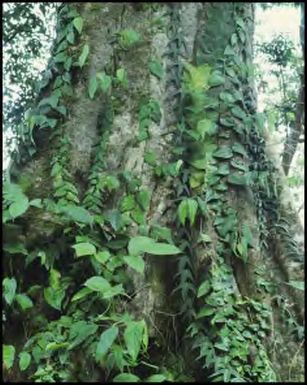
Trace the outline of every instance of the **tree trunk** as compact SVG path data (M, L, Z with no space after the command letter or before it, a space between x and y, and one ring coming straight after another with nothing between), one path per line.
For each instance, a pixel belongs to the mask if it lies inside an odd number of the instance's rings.
M33 134L37 147L37 153L23 165L15 166L15 176L12 181L19 184L30 200L42 198L42 207L31 207L11 225L9 217L5 225L6 277L16 277L18 284L17 293L27 292L36 306L24 313L16 313L16 309L6 308L9 323L5 323L4 343L32 354L33 360L25 376L46 381L110 381L119 373L133 373L143 381L151 375L158 374L170 381L236 380L253 381L299 381L303 379L303 337L304 305L302 292L294 286L303 281L302 255L295 237L301 236L302 230L295 228L297 221L287 203L282 199L283 189L278 172L266 153L262 118L257 114L252 71L253 3L76 3L62 7L59 16L61 22L55 52L61 40L61 31L79 16L66 14L74 9L82 16L83 26L80 38L77 32L81 25L75 20L75 42L67 50L80 65L68 69L67 58L63 61L54 55L58 76L71 73L72 94L62 94L59 103L67 108L68 114L57 119L56 127L46 133L35 126ZM90 277L103 277L113 288L108 297L87 283L88 293L73 297ZM119 329L108 347L102 347L103 331L114 332ZM74 334L83 327L87 328L77 342ZM12 249L12 243L27 250L23 253ZM142 258L146 264L144 274L139 272ZM43 93L50 97L53 91L49 85ZM146 329L142 320L147 324L149 340L146 344ZM18 374L15 381L26 377Z

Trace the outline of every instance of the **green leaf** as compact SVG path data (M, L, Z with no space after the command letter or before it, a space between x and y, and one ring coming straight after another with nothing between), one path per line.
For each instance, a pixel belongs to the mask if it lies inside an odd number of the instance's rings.
M49 287L44 289L44 297L47 303L52 307L57 310L61 310L61 305L63 300L65 296L65 291L62 289L55 289L51 287Z
M152 166L156 166L156 154L154 152L148 151L149 152L145 152L144 157L144 161L148 164Z
M219 86L223 84L224 84L225 80L222 74L218 71L213 71L211 75L210 76L208 84L212 87Z
M143 335L144 325L141 321L131 321L133 322L129 322L125 330L124 335L124 339L128 352L133 360L135 362L137 358L141 347Z
M131 238L128 245L128 250L130 255L132 255L136 256L144 252L145 249L154 242L154 240L148 237L142 236L136 236L138 237Z
M157 240L165 240L169 243L173 243L171 229L157 225L153 225L151 229L151 236Z
M228 159L232 157L233 156L233 152L232 152L231 148L227 147L223 146L225 147L221 147L214 152L213 155L214 157L224 159Z
M105 94L110 88L112 83L112 78L108 75L105 74L105 72L101 72L103 73L97 73L97 79L98 77L100 87Z
M3 363L6 369L10 369L13 365L15 356L15 347L12 345L3 345Z
M284 283L292 287L301 291L304 291L304 283L305 285L304 281L289 281L289 283Z
M135 206L135 201L133 195L129 195L124 197L123 198L120 205L121 212L124 212L132 210Z
M16 218L19 216L20 216L26 212L29 206L29 201L27 197L25 195L24 197L20 197L18 201L13 202L9 207L9 211L10 215L14 218Z
M170 255L182 253L180 252L182 251L173 245L164 243L156 243L152 238L141 236L132 238L129 242L128 249L130 255L138 255L145 252L145 253L157 255Z
M248 185L248 179L247 174L243 174L243 175L237 173L233 173L229 175L227 179L227 182L234 185Z
M31 206L33 206L38 208L42 208L43 206L42 207L42 203L41 199L34 199L30 201L29 204Z
M116 72L116 77L121 84L125 87L128 87L128 83L127 72L125 69L121 68L118 68Z
M122 30L119 34L120 35L119 42L122 48L126 49L137 43L140 39L140 34L136 31L132 29L124 29L126 30Z
M92 293L92 290L88 289L90 288L85 287L80 290L75 294L74 295L71 300L71 302L73 302L83 298L89 294L90 293Z
M181 224L184 225L185 225L186 218L188 217L188 206L186 202L186 200L182 200L178 207L178 216Z
M247 157L247 154L243 146L239 143L235 142L232 147L233 152L235 152L245 157Z
M76 17L75 19L74 17L73 24L75 28L76 28L79 33L80 34L81 34L83 26L83 21L82 17Z
M19 367L21 371L23 371L27 369L31 362L31 355L27 352L21 352L19 355Z
M220 99L225 102L225 103L230 104L234 103L235 101L234 97L228 92L221 92L219 95Z
M123 258L126 263L132 268L142 274L144 273L145 265L143 258L140 256L124 256Z
M208 293L211 287L210 282L209 280L208 280L204 282L199 286L197 294L197 298L199 298L203 296Z
M93 99L97 89L97 80L96 75L93 75L90 79L89 86L88 90L90 99Z
M223 163L223 165L222 163L216 173L218 175L224 176L229 175L230 172L228 164Z
M108 261L111 256L110 252L106 250L104 251L102 251L95 254L94 256L97 261L103 264L104 264Z
M15 295L17 287L17 283L15 278L4 278L3 283L3 293L5 300L7 303L7 304L11 305L15 297Z
M123 373L119 374L113 378L113 382L139 382L140 378L137 376L130 373Z
M104 356L110 348L117 337L119 332L119 330L116 326L112 326L106 330L101 334L100 339L97 345L96 354L96 361L99 361L98 362L102 360Z
M105 279L102 277L98 276L94 276L90 278L83 284L87 287L93 291L104 292L110 289L111 287L110 283Z
M84 65L89 54L90 48L89 50L89 45L87 44L86 43L83 47L82 52L78 59L78 65L82 68Z
M22 309L22 310L26 310L32 307L33 307L33 303L31 299L31 298L24 294L17 294L15 298L18 303Z
M103 293L103 298L105 299L109 299L117 295L125 293L124 292L123 285L121 284L117 285L116 285L112 287L111 287Z
M92 255L96 254L96 248L95 246L91 244L86 242L87 243L81 243L73 245L72 248L74 248L76 253L77 257L79 257L87 255Z
M88 337L96 333L98 327L96 324L92 323L88 323L85 321L78 321L72 325L70 329L70 334L69 338L72 342L68 349L69 350L70 350L81 344L83 342L88 339Z
M236 117L243 120L246 118L246 114L240 107L236 106L231 109L232 114Z
M63 212L74 221L87 224L92 224L93 222L93 218L87 210L82 207L79 207L71 205L67 205L59 209Z
M6 251L11 254L19 254L28 255L28 251L26 249L23 244L20 244L16 243L14 244L10 244L8 245L4 244L3 246L3 250Z
M203 119L197 123L197 131L200 135L201 139L204 139L206 135L211 136L215 134L217 130L217 126L215 123L208 119Z
M167 378L165 375L161 374L155 374L153 375L152 375L145 380L147 382L162 382L168 379Z
M149 62L149 67L150 71L152 74L160 79L162 79L164 75L164 71L162 66L161 63L155 60L153 60Z
M52 343L48 343L45 348L47 352L48 351L54 351L65 348L69 346L69 343L67 342L58 343L56 342L50 342Z
M190 64L186 64L185 67L187 71L185 74L185 77L184 82L186 86L191 92L200 91L207 89L208 89L208 83L211 71L211 67L207 65L203 65L196 67L195 67Z
M170 244L162 243L153 243L146 247L146 248L145 252L149 254L158 255L173 255L181 253L181 250L179 249L175 246Z
M198 204L196 200L192 199L188 198L190 199L185 200L187 201L188 211L188 215L191 225L193 225L195 220L196 213L197 213Z
M137 201L140 205L144 211L148 209L150 201L150 195L149 191L145 190L142 190L138 192L137 197Z
M197 315L196 319L197 318L198 319L200 318L209 316L215 313L217 309L207 306L203 308L202 308Z

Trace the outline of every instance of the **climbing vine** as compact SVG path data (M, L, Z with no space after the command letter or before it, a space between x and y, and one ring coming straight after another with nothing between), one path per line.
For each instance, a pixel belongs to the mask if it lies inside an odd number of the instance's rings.
M111 40L115 48L109 62L86 77L84 69L91 68L91 44L82 33L89 27L76 6L65 4L59 8L59 24L51 67L55 76L44 80L37 105L26 113L23 143L33 161L38 147L48 151L48 195L41 200L21 178L18 182L6 180L4 186L4 225L8 236L4 248L8 261L3 286L5 304L4 329L8 327L9 321L21 318L22 344L8 341L3 347L5 370L9 372L18 361L19 370L36 382L100 381L102 374L105 381L122 382L160 382L191 378L183 372L193 370L177 360L186 340L203 377L212 381L275 381L276 377L265 345L272 327L272 306L265 301L274 288L263 277L259 268L252 271L251 282L245 282L239 274L253 268L259 254L268 252L269 233L274 229L285 238L290 235L278 214L279 180L271 178L275 170L265 154L262 115L256 114L254 97L250 85L254 70L249 60L251 17L240 4L228 4L224 17L235 19L222 35L229 37L214 45L206 37L216 20L214 7L206 8L205 27L198 25L192 60L187 60L187 40L181 27L184 9L181 4L164 5L168 44L163 62L151 56L145 73L165 88L166 101L171 107L175 121L168 122L160 101L145 93L134 109L137 120L137 129L133 144L137 150L150 138L151 126L166 123L175 126L173 148L169 164L161 163L154 151L144 151L144 160L157 183L171 180L173 186L170 200L173 218L169 226L149 225L148 219L153 193L133 171L108 169L106 156L115 116L121 102L120 92L132 86L127 69L119 62L147 39L138 30L123 27L122 18L128 5L124 5L120 19L120 27ZM170 278L171 298L178 313L170 314L175 332L176 354L170 353L179 368L175 376L170 369L151 359L151 355L157 347L167 352L168 346L159 346L152 341L149 320L134 311L134 301L141 289L138 284L155 273L150 267L149 258L162 258L166 256L177 258L177 272ZM101 103L96 127L97 139L92 149L88 176L70 173L71 136L66 127L70 114L68 107L75 96L76 84L87 83L82 89L89 101ZM42 236L34 245L30 238L14 235L35 216L50 223L52 239ZM243 217L240 211L240 199L256 202L256 220ZM288 253L301 260L297 245L293 240ZM21 267L39 270L25 281ZM302 338L300 325L293 321L291 325L298 337ZM153 13L159 8L157 4L142 7ZM299 288L299 282L291 282L292 288ZM11 261L13 256L18 258L19 266ZM277 306L284 301L277 295ZM292 312L284 305L285 312Z

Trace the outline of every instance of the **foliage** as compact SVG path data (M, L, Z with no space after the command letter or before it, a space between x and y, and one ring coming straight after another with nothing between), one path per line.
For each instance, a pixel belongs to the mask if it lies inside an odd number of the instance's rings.
M168 58L170 65L166 68L156 59L150 60L146 70L167 85L167 93L173 100L176 129L173 157L168 164L160 164L154 151L145 151L143 160L152 167L153 178L168 178L174 185L172 200L174 220L170 227L150 224L147 218L151 208L151 193L132 172L108 169L105 163L105 152L114 117L114 89L129 89L127 70L121 67L103 68L88 79L85 87L87 98L93 100L99 95L104 104L97 128L99 141L95 147L87 186L78 185L69 168L70 138L64 127L69 114L67 101L73 96L75 83L71 73L84 74L92 55L91 45L82 38L88 26L75 5L65 4L58 10L59 21L51 68L56 68L56 75L41 88L49 91L27 113L24 146L29 150L37 145L37 134L45 127L50 133L50 193L48 199L30 198L31 190L9 180L4 183L4 225L6 233L13 237L18 228L41 217L52 223L51 237L43 234L35 244L21 236L12 242L8 236L4 249L7 262L3 282L5 332L12 320L22 327L21 344L16 344L7 332L3 348L5 370L19 369L29 379L39 382L101 381L126 382L156 382L190 380L182 361L183 343L196 354L201 374L211 381L275 381L275 375L265 345L271 326L272 308L261 301L269 285L261 280L256 297L240 295L234 272L236 263L247 266L256 247L254 224L244 220L230 202L229 193L239 194L252 187L256 203L267 202L267 207L258 206L258 216L263 250L267 239L265 231L274 220L280 226L274 204L277 194L271 180L274 170L266 158L261 141L262 118L254 112L250 96L243 86L251 74L243 52L248 36L248 19L242 16L240 5L234 7L235 28L224 48L224 59L221 63L214 60L184 65L182 58L186 45L180 24L181 18L180 5L168 6L169 30ZM158 341L151 337L149 320L133 310L133 299L138 295L140 278L148 278L154 265L166 261L170 263L178 258L178 272L170 280L175 308L179 310L178 324L172 324L180 334L180 349L172 358L166 345L159 349ZM141 98L137 111L139 130L137 138L139 143L149 139L151 125L160 124L162 113L159 101L152 98ZM142 40L140 34L132 29L124 29L118 32L116 41L125 54ZM291 280L286 284L295 290L302 290L302 282ZM200 250L204 251L202 266L198 266ZM162 357L156 359L152 353L156 349ZM32 273L27 278L24 269ZM297 334L302 332L295 323ZM168 88L177 90L172 95Z

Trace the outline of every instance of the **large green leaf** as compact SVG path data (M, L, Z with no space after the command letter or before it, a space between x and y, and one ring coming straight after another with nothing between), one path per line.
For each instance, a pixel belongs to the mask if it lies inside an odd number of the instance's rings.
M142 236L138 236L131 239L130 240L128 246L128 250L130 255L139 255L144 252L144 251L148 246L154 242L154 240L148 237Z
M103 292L103 297L104 299L108 299L113 298L113 297L124 293L124 289L122 284L118 284L110 288Z
M44 297L47 303L52 307L57 310L61 310L61 305L63 300L65 296L65 290L61 289L55 289L51 287L49 287L44 289Z
M198 204L196 200L190 198L188 199L187 200L188 210L188 214L191 225L193 225L195 220L196 215L198 207Z
M246 118L246 114L240 107L236 106L231 109L232 114L236 117L243 120Z
M93 99L97 89L97 80L96 75L93 75L90 79L89 84L88 91L90 99Z
M19 216L20 216L26 212L29 206L29 201L27 197L25 196L21 196L23 197L19 197L19 199L11 204L9 207L9 212L12 217L15 218Z
M140 190L137 195L137 202L139 203L143 210L147 210L149 206L150 200L150 196L151 198L149 191L145 190Z
M77 257L79 257L87 255L95 255L96 253L96 247L90 243L86 242L84 243L79 243L72 246L72 248L74 248L76 252Z
M220 147L220 148L216 150L213 154L214 157L224 159L228 159L232 157L233 156L233 152L232 152L231 148L227 147Z
M196 317L198 319L200 318L209 316L215 313L216 311L216 309L212 307L208 306L207 306L203 308L199 311L199 312Z
M89 323L85 321L79 321L72 325L72 326L70 330L70 334L69 338L71 342L71 344L68 349L69 350L73 349L74 348L79 345L86 340L89 336L97 332L98 327L97 325L93 323Z
M81 34L83 27L83 21L82 17L76 17L75 19L74 17L73 24L75 28L76 28L79 33L80 34Z
M182 200L178 207L178 216L181 224L184 225L185 225L185 222L188 216L188 206L186 202L186 200Z
M119 331L118 327L114 326L112 326L106 330L101 334L100 339L97 345L96 352L96 361L101 361L114 342L118 335Z
M200 135L201 139L204 139L206 135L211 136L215 134L217 129L217 127L215 123L208 119L202 119L204 120L200 120L197 124L197 131Z
M188 199L184 199L180 204L178 208L178 214L180 222L184 225L187 217L188 218L189 218L191 225L193 225L195 220L196 213L197 213L198 204L196 200L189 198Z
M121 213L122 212L124 212L132 210L135 206L135 200L133 195L128 195L124 197L123 198L120 204Z
M104 264L108 261L111 256L110 252L108 250L104 250L104 251L99 252L94 255L95 259L99 262L103 264Z
M210 76L208 84L212 87L219 86L223 84L224 84L225 80L221 72L217 71L213 71Z
M31 299L31 298L24 294L17 294L15 298L18 303L22 309L22 310L26 310L33 307L33 303Z
M112 78L108 75L105 74L105 72L101 72L103 73L97 73L97 79L98 77L100 87L105 94L110 88L112 83Z
M146 382L162 382L167 380L167 377L165 375L161 374L155 374L153 375L152 375L146 379Z
M227 179L227 182L234 185L238 185L242 186L244 185L248 185L248 181L249 182L247 174L243 174L233 173L229 175Z
M144 325L142 321L132 321L130 322L129 322L125 330L124 334L124 338L128 352L131 357L135 362L137 358L141 347L143 337Z
M141 379L137 376L133 374L129 373L123 373L119 374L113 378L113 382L139 382L140 380Z
M90 293L92 293L92 290L86 287L84 288L83 288L76 293L74 295L71 300L71 302L73 302L83 298L89 294Z
M19 355L19 367L21 371L23 371L27 369L31 362L31 355L27 352L21 352Z
M94 291L102 292L102 293L110 289L111 287L110 283L105 279L102 277L98 276L94 276L90 278L84 283L85 286Z
M129 243L128 248L129 254L134 255L138 255L142 253L145 253L157 255L170 255L177 254L182 251L173 245L164 243L159 243L155 242L155 240L148 237L139 236L131 239Z
M199 298L203 296L208 293L211 287L210 282L209 280L208 280L204 282L199 286L197 294L197 298Z
M211 67L207 65L203 65L196 67L195 67L190 64L186 64L185 68L186 68L187 72L185 74L185 83L187 88L192 92L200 91L208 89L208 84L210 76L211 71Z
M149 62L149 68L151 73L160 79L162 79L164 74L164 71L162 66L161 63L155 60L153 60Z
M77 222L88 224L92 224L93 222L93 218L87 210L82 207L79 207L71 205L67 205L60 208L60 210L73 220Z
M17 283L15 278L4 278L3 283L3 293L5 301L10 305L11 305L15 297L15 295L17 287Z
M89 54L90 48L89 50L89 45L87 44L86 43L83 47L82 51L78 59L78 65L82 68L84 65Z
M122 48L126 49L132 46L137 43L140 39L140 34L136 31L132 29L125 29L120 32L119 33L120 36L119 43L120 44Z
M116 77L121 84L125 87L128 87L128 83L127 72L125 69L121 68L118 68L116 72Z
M145 265L143 258L140 256L124 256L123 258L126 263L132 268L142 274L144 273Z
M10 369L13 365L15 356L15 347L12 345L3 345L3 363L6 369Z

